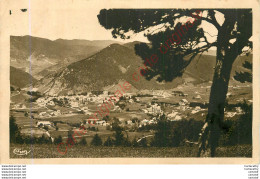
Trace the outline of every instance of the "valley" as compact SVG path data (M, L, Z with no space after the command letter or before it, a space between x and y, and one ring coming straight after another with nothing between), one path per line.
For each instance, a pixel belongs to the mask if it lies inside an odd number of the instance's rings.
M171 82L159 82L154 79L148 80L142 77L137 81L132 77L144 63L136 53L134 47L141 42L132 42L124 44L115 43L111 41L66 40L60 39L53 41L32 36L32 55L28 54L29 43L27 35L23 37L11 37L11 52L10 85L11 94L10 115L14 118L22 136L36 140L46 137L54 145L56 140L66 143L71 133L74 133L84 127L86 133L81 137L75 136L75 143L79 144L82 139L86 140L86 144L90 145L97 134L101 138L101 143L105 145L109 139L116 140L117 131L120 131L122 140L129 141L128 145L133 144L152 147L152 143L158 132L158 124L162 118L168 123L181 125L183 121L188 125L196 124L194 129L190 129L180 126L181 130L190 130L193 135L183 134L178 145L196 144L201 126L206 119L209 99L215 63L215 57L213 52L196 57L187 68L182 76L176 78ZM242 108L244 103L252 105L252 83L240 83L233 78L236 72L244 71L243 62L248 61L252 62L252 55L247 56L239 56L233 66L227 97L227 103L225 107L225 120L228 124L236 121L245 114ZM114 102L107 112L99 115L96 121L91 118L110 98L114 96L119 87L128 81L132 88L119 96L119 100ZM27 70L31 68L31 72Z

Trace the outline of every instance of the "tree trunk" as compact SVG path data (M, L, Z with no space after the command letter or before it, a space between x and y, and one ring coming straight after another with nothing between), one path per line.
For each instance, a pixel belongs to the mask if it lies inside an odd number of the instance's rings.
M201 131L199 141L199 148L198 157L200 156L209 157L207 156L215 157L215 150L217 146L223 122L224 115L224 111L226 96L228 90L228 86L232 65L236 57L235 55L228 53L226 49L219 47L217 51L217 57L214 75L213 79L213 83L211 87L210 97L209 101L208 112L205 123Z
M224 114L224 110L230 75L233 63L239 54L242 49L236 47L230 47L229 39L230 39L235 23L235 19L229 14L225 14L225 20L223 24L220 28L218 32L217 45L217 55L214 75L212 84L211 89L209 101L208 112L205 122L200 134L199 141L199 147L198 156L204 156L208 157L209 156L214 157L216 148L217 147L220 134L223 122Z

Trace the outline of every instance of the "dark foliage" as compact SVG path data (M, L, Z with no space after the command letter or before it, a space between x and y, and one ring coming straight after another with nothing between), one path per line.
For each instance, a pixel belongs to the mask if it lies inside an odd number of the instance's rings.
M203 125L203 121L197 121L193 119L185 120L185 119L178 121L173 121L173 122L166 120L165 116L161 116L161 118L159 119L155 129L156 131L154 138L151 143L152 146L163 147L177 147L183 144L185 140L186 140L193 142L199 141L198 140L200 130Z
M139 143L138 143L136 138L134 138L132 142L132 146L135 147L139 147Z
M91 93L97 96L104 93L102 92L104 91L91 91Z
M10 128L10 143L27 144L51 144L52 142L51 138L44 135L44 134L39 138L37 138L33 136L22 136L13 116L11 116L10 119L10 124L9 122Z
M24 143L27 144L36 144L40 141L37 140L39 139L32 136L25 136L24 139Z
M48 130L48 126L44 125L44 128L47 132Z
M119 124L121 123L118 118L114 117L113 119L112 126L112 130L115 131L119 128L120 128Z
M132 144L130 140L129 139L128 134L127 136L124 140L123 146L128 147L132 146Z
M132 123L136 123L140 120L136 117L132 118Z
M101 119L105 121L107 122L111 120L110 119L108 115L105 116Z
M83 138L79 141L79 145L81 145L86 146L87 144L87 142L85 138Z
M62 138L59 134L58 138L55 138L54 140L54 144L58 144L62 142Z
M238 72L240 73L236 72L236 74L234 75L234 79L241 82L242 83L248 82L252 83L252 63L251 63L247 61L245 61L243 65L243 66L246 70L247 68L249 72Z
M146 138L145 138L141 139L141 141L139 142L139 146L143 147L147 147L148 146L148 142Z
M107 147L112 146L114 145L114 140L109 136L105 142L104 141L104 146L109 146Z
M124 145L125 140L124 135L122 131L123 131L121 127L117 127L115 130L115 143L114 141L115 146L120 146Z
M53 98L53 101L56 105L61 106L65 106L65 103L64 105L65 102L64 103L62 99L58 100L57 98Z
M151 143L152 146L162 147L166 147L171 146L171 131L172 127L171 122L167 120L165 115L161 116L157 123L156 128L156 132L153 141Z
M91 145L96 146L101 146L102 144L102 140L99 136L98 134L95 134L91 142Z
M68 143L73 146L75 143L76 145L77 140L76 142L74 135L73 137L74 132L71 130L69 130L68 133L68 138L67 143Z
M16 125L16 121L14 117L12 116L10 116L9 121L9 126L10 128L9 133L10 131L9 135L10 133L10 143L23 143L23 140L21 135L20 130L17 124Z
M243 111L243 114L236 120L226 120L224 123L225 127L226 125L226 130L223 131L220 140L220 144L223 145L229 145L248 144L252 144L252 104L248 104L244 101L245 102L240 104L240 105Z
M11 92L15 91L15 88L12 86L10 86L10 90Z
M39 138L37 143L42 144L51 144L52 142L50 137L46 137L44 134Z
M42 94L40 92L36 91L37 92L33 91L27 91L27 94L31 96L29 99L29 102L35 102L38 98L42 97Z

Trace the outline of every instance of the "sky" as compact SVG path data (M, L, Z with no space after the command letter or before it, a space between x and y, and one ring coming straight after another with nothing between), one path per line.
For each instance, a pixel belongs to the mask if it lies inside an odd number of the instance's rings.
M114 39L111 34L111 31L107 30L99 24L97 16L101 9L105 8L105 6L97 6L97 3L94 4L93 1L66 1L66 3L58 3L50 5L46 4L42 1L37 1L42 3L43 4L35 3L36 1L31 1L30 6L28 2L23 5L18 7L9 7L12 13L9 17L9 21L12 25L10 29L12 35L20 36L23 35L29 35L45 38L52 40L59 39L59 38L66 39L75 39L98 40L116 40L122 42L128 42L136 40L143 41L147 40L145 39L142 34L138 34L131 39L130 40ZM26 8L29 10L26 12L22 12L19 8Z
M65 39L75 39L98 40L114 40L122 42L138 41L142 41L147 42L147 39L141 34L134 35L131 39L127 40L119 39L121 38L114 39L111 34L111 31L106 29L99 24L97 16L100 10L104 8L111 8L109 4L103 3L101 4L94 1L77 1L69 0L65 3L59 0L55 0L56 3L47 3L50 1L41 1L43 0L31 1L29 0L22 4L10 4L9 9L5 9L7 14L10 9L12 12L12 14L8 16L10 24L11 35L21 36L24 35L30 35L38 37L46 38L51 40L55 40L60 38ZM204 21L202 25L209 34L206 34L209 41L214 41L216 38L216 30L211 25ZM24 8L28 9L28 12L23 12L19 9ZM218 19L222 19L221 15L216 18Z

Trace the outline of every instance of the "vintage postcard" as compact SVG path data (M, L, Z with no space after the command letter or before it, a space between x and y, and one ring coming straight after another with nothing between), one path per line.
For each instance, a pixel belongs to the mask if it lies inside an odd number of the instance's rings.
M138 1L50 0L35 0L14 2L3 0L1 4L1 74L0 108L1 140L1 163L50 164L210 164L259 164L259 62L259 1L253 0L245 1L183 1Z

